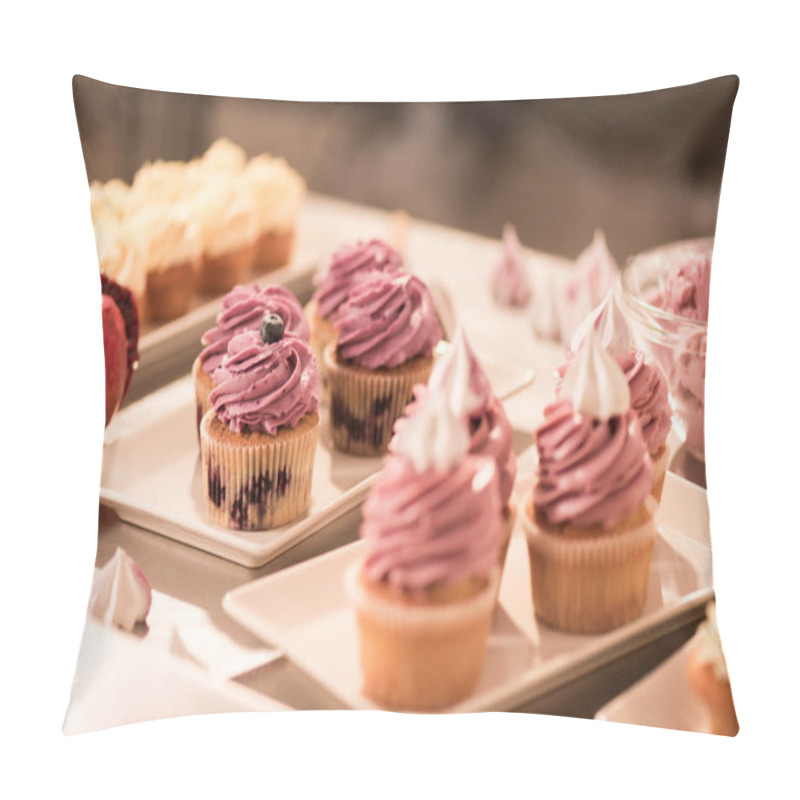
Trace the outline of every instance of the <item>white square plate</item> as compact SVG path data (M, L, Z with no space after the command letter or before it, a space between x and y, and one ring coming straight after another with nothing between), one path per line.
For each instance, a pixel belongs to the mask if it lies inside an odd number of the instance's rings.
M474 694L448 711L459 712L512 709L628 652L700 615L712 594L710 545L708 535L708 507L704 490L670 473L667 478L657 523L659 533L654 551L646 606L642 616L633 623L601 636L563 634L538 623L533 614L526 540L519 525L512 536L500 591L500 602L490 632L482 677ZM371 709L375 706L362 694L356 619L346 599L343 578L346 568L362 554L363 543L359 541L230 591L223 599L223 608L242 625L284 654L352 709ZM524 473L516 487L522 491L532 478ZM520 458L523 467L530 461Z
M188 375L168 385L120 411L112 420L105 433L100 494L101 502L117 511L121 519L250 568L260 567L359 504L365 496L371 480L380 468L382 459L351 456L333 450L328 434L326 414L322 409L322 427L315 458L310 507L306 515L294 522L271 530L244 532L229 530L210 523L206 517L196 425L195 399L192 376ZM495 393L502 400L531 383L534 374L529 370L484 362L483 366Z

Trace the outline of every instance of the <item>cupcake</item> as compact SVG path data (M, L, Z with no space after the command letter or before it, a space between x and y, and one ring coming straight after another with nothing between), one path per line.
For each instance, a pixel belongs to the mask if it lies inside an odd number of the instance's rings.
M395 425L394 434L389 446L390 452L397 452L401 432L409 417L416 414L430 395L442 393L451 411L465 427L470 437L468 450L471 455L488 457L495 461L497 470L503 533L499 557L502 570L516 517L516 505L512 494L517 471L516 456L513 449L512 429L502 405L493 392L488 379L462 331L459 327L448 350L435 364L427 385L420 384L414 387L414 398Z
M283 159L264 154L253 158L247 163L242 176L244 190L252 202L255 216L256 234L253 266L257 273L268 272L288 264L293 253L298 216L306 190L305 182L297 172Z
M693 692L703 704L708 715L710 732L717 735L735 736L738 732L739 726L733 702L731 687L716 620L716 605L711 601L706 610L706 619L698 628L692 642L687 669L688 681Z
M334 448L354 455L377 456L386 453L394 424L412 398L414 385L427 383L434 363L433 349L441 338L441 330L437 321L429 292L420 279L402 271L388 272L373 271L352 287L345 303L337 310L336 323L338 334L336 341L328 345L323 354L330 393L330 430Z
M201 342L204 347L194 362L192 369L195 390L198 432L201 418L211 407L209 395L213 387L212 372L220 366L227 352L228 344L234 336L247 330L259 330L265 315L276 314L281 318L286 334L296 336L307 343L309 339L309 327L299 301L289 290L281 286L268 286L262 289L255 285L251 287L237 286L223 298L221 309L216 318L216 326L202 335Z
M667 379L660 367L646 354L635 346L633 334L613 291L609 290L605 299L581 324L572 339L569 358L577 351L585 338L589 327L593 327L599 334L602 345L614 358L625 374L630 392L631 407L638 417L647 448L653 463L653 497L660 502L669 461L670 451L667 440L672 426L672 412ZM566 364L558 371L562 377L566 369Z
M325 382L323 353L328 344L335 340L337 332L333 322L338 311L347 298L350 288L365 274L373 270L395 272L402 269L404 263L398 251L378 240L374 239L367 242L360 242L345 245L335 252L325 270L314 278L315 291L306 309L310 323L311 335L310 344L320 364L323 386Z
M468 697L480 679L499 577L498 557L501 535L496 466L492 459L468 455L469 437L462 423L452 415L443 396L434 394L403 428L397 453L389 455L363 507L363 519L360 532L367 553L346 572L345 585L357 616L364 693L377 704L388 709L426 711L443 709Z
M267 315L258 331L249 330L232 337L221 365L213 372L214 388L209 396L212 407L201 419L200 432L203 483L208 517L217 525L238 530L257 530L277 527L301 517L309 507L315 453L319 427L317 365L309 346L297 336L285 335L282 320L276 315Z
M644 607L656 530L652 519L656 503L651 494L653 470L638 418L630 407L630 390L622 370L600 343L594 328L590 328L586 338L566 370L560 399L546 408L544 420L534 435L539 459L537 480L520 515L527 536L534 610L539 619L552 627L571 633L596 634L611 630L638 618Z
M202 245L202 255L198 273L198 290L207 293L228 292L233 286L246 280L254 263L257 243L257 224L254 204L248 192L244 191L244 182L241 174L215 171L207 174L202 188L193 193L189 201L192 218L200 234Z

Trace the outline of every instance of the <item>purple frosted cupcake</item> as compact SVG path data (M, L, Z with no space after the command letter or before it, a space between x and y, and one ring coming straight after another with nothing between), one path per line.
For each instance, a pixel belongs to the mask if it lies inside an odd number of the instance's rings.
M347 299L350 290L364 275L374 271L393 273L403 269L403 259L399 252L381 240L373 239L366 242L360 241L343 245L333 255L326 269L314 278L315 291L307 308L310 325L310 344L319 362L324 385L324 368L323 353L328 344L335 340L337 333L334 321L339 310Z
M318 410L319 395L316 359L307 344L296 336L284 335L282 318L274 314L265 316L259 331L246 331L231 338L223 364L212 373L215 385L210 395L211 409L202 418L200 430L202 464L207 512L213 522L224 527L240 530L257 530L278 527L302 516L308 510L320 417Z
M412 398L415 384L426 384L433 367L433 351L442 334L428 289L419 278L404 272L383 272L375 271L362 279L352 288L345 303L338 310L336 320L338 338L323 351L330 394L330 428L334 446L341 451L358 455L377 456L386 453L394 424Z
M283 321L286 334L292 335L309 342L309 326L299 301L289 290L282 286L272 285L262 289L257 286L247 287L239 285L233 288L222 300L222 307L216 318L216 326L205 333L200 341L204 348L193 363L192 372L194 380L198 430L201 418L211 407L209 395L213 387L212 372L221 365L231 338L247 330L258 331L264 316L270 313L278 314Z

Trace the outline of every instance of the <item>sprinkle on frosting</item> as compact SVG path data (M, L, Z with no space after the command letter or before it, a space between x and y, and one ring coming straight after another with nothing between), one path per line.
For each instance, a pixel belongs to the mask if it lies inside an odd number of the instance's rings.
M220 366L225 355L230 341L234 336L247 330L258 330L265 314L270 313L278 314L283 320L286 333L295 336L307 342L309 338L309 326L298 300L289 290L281 286L268 286L263 289L256 286L250 288L238 285L222 299L222 307L216 318L216 326L203 335L201 342L205 346L200 355L203 371L211 373Z
M337 351L340 358L371 369L396 367L414 358L429 356L442 336L430 293L424 283L418 278L403 271L395 272L372 271L352 287L347 299L336 315L335 324L338 330Z
M367 242L359 242L345 245L335 252L326 270L314 279L316 290L314 295L320 314L330 320L347 298L351 288L364 274L375 270L389 272L395 272L403 268L403 261L399 252L380 240L374 239Z
M287 335L273 344L264 344L258 330L248 330L231 338L221 366L212 373L215 386L209 398L216 414L233 432L254 431L275 435L280 427L295 427L303 416L316 410L319 402L317 363L308 345L296 336Z

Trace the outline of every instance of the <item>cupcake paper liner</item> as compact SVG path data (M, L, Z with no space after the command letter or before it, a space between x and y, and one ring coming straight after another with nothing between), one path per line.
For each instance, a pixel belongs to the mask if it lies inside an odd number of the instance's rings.
M203 417L212 407L209 397L214 385L211 374L203 370L201 361L199 355L193 363L192 369L192 373L194 385L196 405L196 415L198 442L200 437L200 425Z
M668 444L664 444L657 454L651 457L653 465L653 488L651 492L656 501L660 503L670 456L670 449Z
M253 265L256 254L257 239L238 248L218 254L203 253L198 274L198 289L203 292L211 292L220 293L230 291L235 285L245 282Z
M261 233L255 243L253 265L254 270L258 273L269 272L284 266L290 262L294 247L295 235L294 228L285 231L275 230Z
M480 678L499 579L499 569L493 569L488 585L477 594L467 599L442 604L395 601L372 592L362 579L362 561L352 564L345 575L345 584L349 597L355 608L358 624L364 693L378 704L386 708L424 711L445 708L469 696L475 688Z
M520 515L526 535L530 561L532 594L535 614L545 623L560 630L573 633L593 634L606 632L640 617L645 603L652 555L656 533L652 517L638 526L595 536L573 536L549 532L532 520L529 507Z
M188 309L196 281L197 264L190 260L161 269L152 269L148 271L145 292L145 303L148 318L155 320L171 320L183 315Z
M263 433L233 434L212 410L203 415L200 427L202 471L207 513L212 522L223 527L239 530L261 530L277 527L301 517L309 508L315 451L319 429L319 413L307 414L294 429L280 429L274 437Z
M331 435L335 449L351 454L374 457L386 454L395 423L413 397L413 385L427 382L433 366L433 356L415 358L396 368L374 370L338 361L335 354L335 344L331 344L324 350L324 360L329 387L329 415Z

